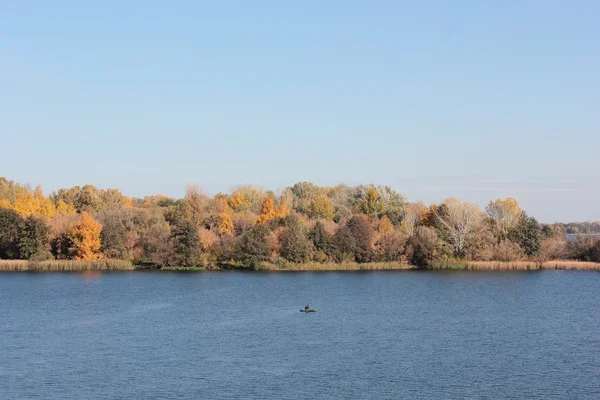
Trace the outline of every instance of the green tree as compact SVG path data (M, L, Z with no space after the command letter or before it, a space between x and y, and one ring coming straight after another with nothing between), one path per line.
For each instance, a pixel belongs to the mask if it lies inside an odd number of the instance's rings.
M525 212L522 212L521 217L516 227L509 232L508 239L519 245L520 247L527 256L533 256L537 254L541 248L542 234L542 230L540 225L536 219L528 216Z
M280 253L282 257L289 261L296 263L303 263L308 261L311 256L311 244L307 236L305 231L302 227L296 216L290 216L296 219L289 218L291 221L279 236L281 246Z
M184 220L172 231L172 238L178 265L192 267L202 265L202 252L199 233L196 223L189 220Z
M267 261L270 257L272 249L269 239L270 232L266 225L262 224L257 224L244 233L238 242L237 257L245 266L257 269L262 261Z
M104 210L98 214L97 218L102 223L101 240L102 245L101 249L105 256L109 258L115 258L133 261L134 257L134 250L137 244L139 237L138 233L136 232L134 211L128 208L110 208Z
M384 201L380 196L376 188L372 186L367 189L365 193L360 193L360 199L358 205L358 210L363 213L370 216L375 217L379 216L383 212L384 208Z
M49 236L51 229L44 219L32 215L27 218L20 224L18 244L21 257L27 259L47 259L52 257L49 251Z
M310 230L309 234L309 238L310 238L316 251L320 251L327 255L330 255L332 242L332 237L327 231L324 225L321 221L317 221L314 227Z
M16 259L20 258L19 243L19 228L23 222L23 218L16 211L4 208L0 208L0 259Z

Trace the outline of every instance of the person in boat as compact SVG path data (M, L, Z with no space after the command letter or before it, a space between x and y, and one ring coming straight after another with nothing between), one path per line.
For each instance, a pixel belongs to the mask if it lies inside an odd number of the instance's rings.
M307 310L311 309L310 308L309 305L306 305L304 309Z

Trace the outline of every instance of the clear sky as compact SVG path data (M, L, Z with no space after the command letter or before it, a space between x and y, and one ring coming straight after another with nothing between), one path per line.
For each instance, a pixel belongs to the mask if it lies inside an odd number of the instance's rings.
M543 221L600 220L600 171L598 160L600 135L600 1L552 0L498 1L355 1L349 0L253 1L64 1L47 1L0 1L0 174L22 183L41 184L46 192L78 184L92 183L101 188L114 187L131 196L161 193L181 197L186 184L197 183L209 193L227 191L238 184L251 184L275 190L305 179L320 184L387 183L413 199L435 202L452 195L485 204L489 198L515 195L529 212Z

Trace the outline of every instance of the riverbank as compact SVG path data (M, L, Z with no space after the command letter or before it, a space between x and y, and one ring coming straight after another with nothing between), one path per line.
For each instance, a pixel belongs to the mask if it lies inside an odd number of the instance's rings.
M176 266L163 268L134 265L130 261L106 259L108 260L88 260L84 261L66 260L33 261L21 260L0 260L0 271L42 271L46 272L85 271L125 271L140 270L179 271L236 270L308 272L331 271L369 271L392 270L461 270L484 271L520 271L543 270L593 270L600 271L600 263L565 260L554 260L541 263L532 261L503 262L499 261L449 261L435 263L424 268L420 268L407 264L396 262L359 263L354 262L332 263L316 263L312 262L303 264L262 262L254 268L225 264L216 266L200 267L194 267Z

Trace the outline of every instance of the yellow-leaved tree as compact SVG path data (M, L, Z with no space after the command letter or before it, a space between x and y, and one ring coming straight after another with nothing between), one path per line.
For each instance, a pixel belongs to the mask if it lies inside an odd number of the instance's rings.
M266 197L263 202L260 215L257 220L258 223L265 223L277 217L277 213L273 199L269 197Z
M218 234L223 235L232 233L234 226L230 214L225 212L221 212L215 216L216 222L215 226Z
M490 201L486 208L486 211L492 222L494 229L499 236L505 239L508 237L508 233L518 225L523 211L520 207L517 200L511 196L506 198L500 198Z
M64 216L75 215L76 211L73 205L65 203L63 200L59 199L56 203L56 215L59 216Z
M320 219L333 220L335 214L335 210L334 206L332 202L329 198L324 195L318 195L310 202L307 208L306 213L309 218L316 219Z
M290 210L288 208L287 203L284 199L278 207L277 205L276 213L276 217L278 218L282 218L287 216L290 214Z
M35 190L33 195L36 206L36 210L35 214L43 215L51 218L56 215L56 208L50 198L45 197L42 190L41 186L38 185Z
M23 216L28 216L34 214L37 208L37 205L34 196L27 190L23 189L18 192L15 196L12 208L18 213Z
M378 224L377 229L379 233L383 234L394 231L394 227L390 220L387 216L383 216L378 222Z
M83 212L74 226L70 228L67 234L71 244L69 251L71 257L77 260L92 260L101 258L102 254L100 253L101 243L100 235L102 230L102 225L86 212Z

